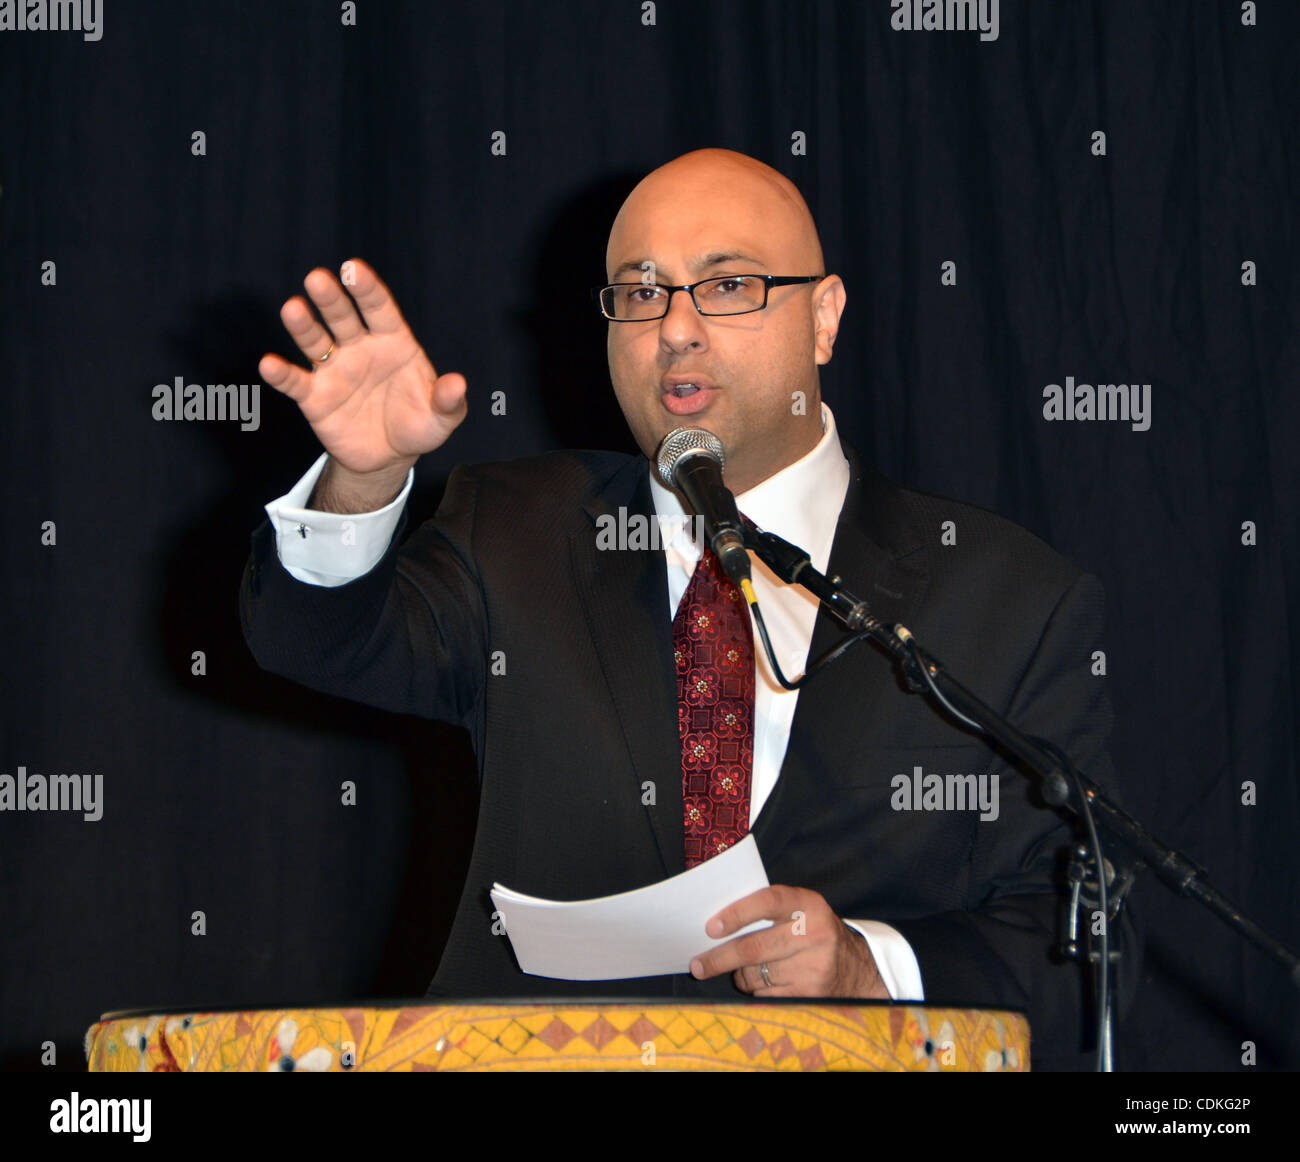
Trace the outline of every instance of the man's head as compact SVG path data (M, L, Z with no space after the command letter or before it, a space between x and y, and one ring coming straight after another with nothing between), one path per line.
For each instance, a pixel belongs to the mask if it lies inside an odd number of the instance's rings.
M833 274L816 282L771 288L765 310L733 316L701 315L686 292L673 293L667 316L653 321L611 321L608 325L608 353L611 381L629 427L643 452L651 457L665 435L679 426L704 427L721 438L727 455L726 480L733 491L741 493L807 453L821 437L818 365L829 361L846 295L841 279ZM629 195L612 224L605 268L609 283L650 281L663 285L683 285L726 274L824 275L821 247L812 217L796 186L776 170L746 155L723 149L701 149L676 158L648 174ZM702 390L670 389L669 379L702 382Z

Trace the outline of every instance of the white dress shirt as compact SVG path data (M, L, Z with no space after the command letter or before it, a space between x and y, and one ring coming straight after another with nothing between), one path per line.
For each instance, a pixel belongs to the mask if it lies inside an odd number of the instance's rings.
M278 555L287 572L302 582L330 587L342 585L369 571L384 556L415 478L412 469L398 497L372 514L332 514L305 508L328 457L324 453L289 493L265 505L276 539ZM849 467L841 450L831 410L822 403L823 438L803 457L736 498L739 509L759 526L805 549L815 569L825 573L839 516L849 484ZM754 759L752 772L750 822L754 822L775 785L783 762L800 691L786 691L775 681L755 631L756 674ZM754 587L781 669L789 679L802 673L809 653L819 602L800 587L785 584L751 554ZM701 554L678 496L660 483L651 465L650 486L665 548L669 601L666 613L671 622ZM879 921L845 919L867 942L889 995L894 999L924 1000L921 972L913 950L899 931Z

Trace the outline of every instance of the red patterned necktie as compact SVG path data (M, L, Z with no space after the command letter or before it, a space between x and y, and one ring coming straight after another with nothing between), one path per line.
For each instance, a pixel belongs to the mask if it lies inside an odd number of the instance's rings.
M678 695L679 734L681 738L686 866L690 868L732 846L748 832L753 754L755 679L752 629L747 605L737 586L727 577L711 549L705 550L678 608L673 626Z

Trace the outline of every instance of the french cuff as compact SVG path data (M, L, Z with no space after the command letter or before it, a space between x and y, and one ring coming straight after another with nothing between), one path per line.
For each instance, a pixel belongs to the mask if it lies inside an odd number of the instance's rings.
M864 937L889 995L893 1000L924 1001L924 994L919 964L909 942L893 927L882 922L859 920L844 920Z
M305 507L328 460L328 453L322 453L312 467L287 493L264 506L275 536L278 557L285 570L299 581L324 587L341 586L369 572L384 555L400 520L403 507L413 484L414 469L409 470L402 490L393 501L373 513L349 514L327 513Z

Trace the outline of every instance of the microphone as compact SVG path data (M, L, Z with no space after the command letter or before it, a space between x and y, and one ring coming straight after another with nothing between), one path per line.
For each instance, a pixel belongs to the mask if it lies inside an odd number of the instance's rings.
M657 471L662 482L682 495L691 509L702 519L709 544L728 576L743 589L751 580L751 567L744 539L744 528L733 495L723 482L722 475L726 459L722 443L714 433L701 428L678 428L668 434L661 444L657 457Z

